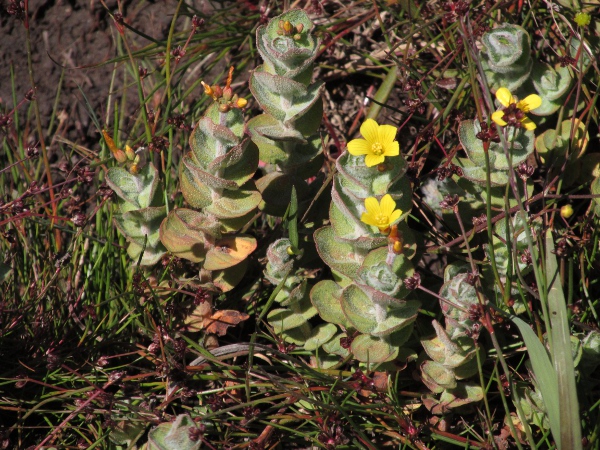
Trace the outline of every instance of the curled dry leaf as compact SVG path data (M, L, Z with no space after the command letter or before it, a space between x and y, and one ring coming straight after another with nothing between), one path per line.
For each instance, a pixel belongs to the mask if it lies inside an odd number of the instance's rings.
M216 312L204 321L205 330L209 333L213 333L221 336L225 335L228 327L236 325L243 321L248 319L250 315L233 310L222 310Z
M215 334L219 336L224 336L230 326L234 326L249 318L249 315L235 310L222 310L212 313L212 308L209 301L198 305L192 314L187 317L185 322L187 326L187 330L192 332L203 331Z

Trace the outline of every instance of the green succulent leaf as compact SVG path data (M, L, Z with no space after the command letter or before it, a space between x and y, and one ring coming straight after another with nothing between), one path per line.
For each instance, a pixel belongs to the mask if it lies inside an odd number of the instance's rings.
M321 280L310 290L310 296L313 306L317 309L319 314L322 319L330 323L340 325L347 329L350 325L341 307L340 300L342 292L342 288L336 283L330 280Z
M163 423L152 429L148 435L148 450L199 450L202 444L202 440L190 440L190 428L197 428L196 423L192 420L190 416L185 413L176 417L175 422Z
M261 201L261 196L259 192L252 189L252 185L250 181L249 183L239 190L224 191L221 196L213 201L212 204L205 208L205 212L209 213L220 219L231 219L245 216L255 211Z
M262 109L286 126L292 125L298 118L303 116L312 108L315 103L321 101L320 97L324 88L324 84L320 82L306 86L289 78L265 72L263 66L259 66L254 72L250 80L249 86L252 93L259 103Z
M351 347L351 351L356 359L359 361L371 363L380 363L393 360L398 356L399 348L390 344L388 341L383 338L363 334L356 337L352 342Z
M482 36L482 40L490 69L497 73L510 74L519 70L523 71L527 70L531 58L530 53L531 45L529 35L526 30L519 26L510 24L504 24L486 33Z
M293 308L283 308L270 311L267 317L270 324L278 334L284 331L288 331L308 323L309 319L316 315L319 312L313 307L308 298L303 301L295 304L294 303Z
M248 266L248 259L246 258L236 265L222 270L215 270L212 275L212 284L223 292L227 292L233 289L241 281L245 274Z
M428 359L421 364L421 375L423 383L434 393L440 393L447 389L453 389L457 387L457 381L452 370L446 367L442 364Z
M222 270L236 265L247 258L256 248L257 242L255 238L251 236L238 234L234 236L228 236L218 240L213 248L206 253L204 267L207 270Z
M288 77L297 81L303 81L308 85L312 72L312 64L317 55L320 42L312 33L314 26L306 13L302 10L291 10L270 20L267 26L260 26L257 30L257 48L269 72ZM294 40L294 36L285 36L280 34L280 24L288 20L293 26L302 25L302 33L296 33L299 38Z
M410 292L404 285L403 280L413 276L414 270L412 265L406 256L402 254L398 255L388 253L388 247L383 247L372 251L366 256L359 271L359 278L364 284L385 294L400 299L405 297ZM391 259L391 264L387 261Z
M314 237L318 252L325 263L333 269L352 279L356 278L362 261L362 257L355 249L351 243L336 239L332 227L323 227L316 231Z
M228 127L216 123L208 117L204 116L199 121L197 125L191 133L189 142L191 150L192 159L194 164L206 169L216 158L226 154L231 149L239 144L240 140Z
M452 161L459 166L463 171L463 176L467 179L484 186L486 183L486 176L487 178L485 167L477 166L470 160L465 158L456 158ZM509 177L508 171L495 170L490 173L490 184L493 186L504 186L508 183Z
M313 328L311 336L307 339L305 345L304 343L304 348L309 351L314 351L331 340L338 330L336 326L331 323L326 324L321 324Z
M555 68L545 64L539 63L534 65L531 75L534 86L536 90L542 99L542 106L545 101L550 101L558 99L568 92L572 79L568 68L559 66ZM534 109L531 114L538 115L538 109Z
M512 127L508 127L507 139L511 160L508 160L501 143L490 142L488 153L490 161L490 168L495 170L506 171L509 169L509 162L512 167L515 167L527 159L534 149L534 132ZM482 140L478 139L476 135L481 131L481 127L478 121L465 120L461 122L459 126L459 139L469 158L474 165L485 169L485 152Z
M420 303L415 301L401 301L366 286L360 287L353 284L348 286L343 290L341 298L341 308L348 319L359 332L376 336L386 336L411 324L416 318Z
M115 224L121 233L125 236L128 241L143 245L146 241L146 245L153 248L159 245L164 253L164 248L160 244L159 235L159 231L161 223L167 214L165 205L158 207L151 207L128 211L124 214L115 216Z
M215 219L193 210L180 208L171 211L161 224L160 231L160 239L166 248L176 256L195 262L203 262L207 251L206 244L210 246L220 237L220 225Z
M347 338L346 333L339 333L322 346L324 350L328 353L340 356L345 358L345 357L349 356L350 352L347 348L342 347L340 343L341 339Z
M146 208L150 206L159 206L154 203L158 185L157 170L150 162L140 170L138 174L133 174L124 168L120 167L113 167L108 170L106 179L107 183L124 202L132 205L125 210L133 208L135 209Z

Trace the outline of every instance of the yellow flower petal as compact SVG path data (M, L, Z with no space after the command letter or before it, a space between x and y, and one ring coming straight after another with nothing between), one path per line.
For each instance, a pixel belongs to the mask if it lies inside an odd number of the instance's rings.
M386 216L391 216L395 209L396 205L396 203L389 194L385 194L381 200L380 206L381 210L381 213Z
M361 221L366 224L368 225L377 226L377 224L372 216L367 213L363 213L361 216Z
M394 141L390 143L385 145L384 157L385 156L397 156L400 154L399 143L396 141Z
M532 94L517 103L517 108L526 113L537 108L541 106L542 100L540 96L535 94Z
M355 156L365 155L370 153L371 146L369 144L365 139L355 139L347 143L347 148L349 153Z
M397 221L400 217L402 213L403 212L399 209L396 209L390 216L390 218L389 223L392 224Z
M376 198L374 197L369 197L365 199L365 207L367 211L368 214L373 216L379 214L380 212L380 207L378 202Z
M362 135L368 142L370 147L373 143L378 141L378 132L379 126L375 120L371 119L367 119L360 127L360 131Z
M365 158L365 165L368 167L372 167L384 162L386 156L382 155L378 156L374 154L367 154Z
M394 142L397 132L397 128L393 126L389 125L380 125L378 128L379 139L378 139L381 144L385 146L389 145Z
M521 123L525 129L530 131L535 129L536 128L536 124L530 119L526 117L525 118L521 120Z
M503 105L501 106L507 107L512 103L516 103L512 95L508 89L503 87L502 87L497 90L496 95L497 100Z
M503 120L504 114L504 112L500 110L495 112L494 112L491 117L492 120L497 124L501 126L506 126L507 124L508 123Z

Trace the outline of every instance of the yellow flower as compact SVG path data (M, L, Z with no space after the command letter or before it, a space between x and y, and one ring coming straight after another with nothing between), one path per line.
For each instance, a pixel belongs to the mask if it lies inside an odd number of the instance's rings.
M504 126L510 125L518 128L522 127L528 130L534 130L536 127L535 123L528 118L525 114L541 106L542 102L541 97L535 94L531 94L524 99L519 101L513 96L507 88L502 87L497 90L496 95L497 100L501 103L504 108L493 113L491 118L497 125Z
M364 139L354 139L347 144L348 152L354 156L366 155L365 160L366 167L372 167L384 162L386 156L398 156L400 153L399 144L395 139L397 128L390 125L378 125L376 121L372 119L367 119L361 126L360 131Z
M580 26L580 27L584 27L589 25L591 21L591 17L588 13L578 12L575 16L574 20L575 20L576 24Z
M389 226L400 218L402 211L398 209L395 209L396 203L389 194L385 194L379 203L375 197L369 197L365 199L365 204L366 212L362 214L361 221L368 225L377 226L381 232L385 231Z

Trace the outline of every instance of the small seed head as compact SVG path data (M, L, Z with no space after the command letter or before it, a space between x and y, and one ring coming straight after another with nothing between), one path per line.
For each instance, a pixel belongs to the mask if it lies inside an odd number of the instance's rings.
M87 219L86 215L80 212L74 214L71 219L72 223L77 227L83 227L86 223Z

